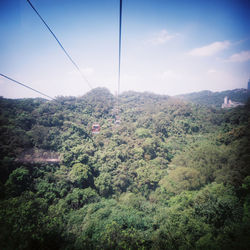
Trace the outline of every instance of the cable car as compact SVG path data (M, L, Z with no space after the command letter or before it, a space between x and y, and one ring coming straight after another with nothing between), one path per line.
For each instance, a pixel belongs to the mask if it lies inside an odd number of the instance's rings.
M116 116L115 121L115 125L120 125L121 121L119 116Z
M115 123L115 125L120 125L121 121L120 120L116 120Z
M92 133L95 134L99 134L100 130L100 125L98 123L94 123L92 126Z

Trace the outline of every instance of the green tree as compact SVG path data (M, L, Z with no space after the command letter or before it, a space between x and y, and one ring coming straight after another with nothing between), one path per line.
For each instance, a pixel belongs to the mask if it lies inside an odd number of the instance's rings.
M18 196L19 195L28 188L31 183L31 180L29 172L26 168L22 167L15 169L9 176L9 177L5 184L6 189L6 193L14 196Z
M91 168L87 165L81 163L77 163L75 164L74 164L70 172L69 173L69 178L70 180L75 186L83 188L88 187L91 185L92 185L93 179L92 173L91 172Z

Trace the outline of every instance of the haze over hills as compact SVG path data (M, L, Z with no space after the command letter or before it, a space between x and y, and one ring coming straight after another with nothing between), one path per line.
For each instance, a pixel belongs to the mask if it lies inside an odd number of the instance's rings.
M250 202L250 123L249 103L232 109L222 109L193 103L179 98L148 93L126 92L120 96L120 125L114 125L116 98L105 88L97 88L80 97L58 97L56 101L46 101L42 99L21 99L15 100L0 98L0 232L0 249L192 249L249 249ZM100 134L92 134L91 127L95 121L101 125ZM211 94L212 102L216 102L217 94ZM238 101L243 101L244 95L239 93ZM238 92L234 90L227 94Z
M241 89L227 90L226 91L214 92L207 90L180 95L177 95L176 97L193 102L194 103L208 106L221 107L221 105L224 101L224 97L226 96L233 101L242 103L246 103L247 101L250 97L250 90L249 90L242 88Z

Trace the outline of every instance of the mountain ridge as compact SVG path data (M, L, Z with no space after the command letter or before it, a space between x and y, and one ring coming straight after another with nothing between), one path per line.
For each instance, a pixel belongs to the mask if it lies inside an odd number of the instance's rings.
M130 91L125 91L120 94L119 99L126 102L136 100L134 99L140 100L141 104L145 103L145 100L148 99L147 101L151 100L152 105L156 101L161 100L165 100L173 98L178 98L184 101L188 101L197 104L219 108L224 101L224 97L226 96L230 99L235 102L246 103L250 97L250 90L242 88L237 88L237 89L218 91L205 90L183 94L176 95L170 96L172 95L158 94L154 93L145 91L146 92ZM88 101L97 101L100 97L109 99L112 103L116 102L116 96L112 94L107 88L103 87L98 87L80 96L57 96L56 100L62 103L66 102L70 102L88 99ZM27 100L32 99L37 101L39 103L47 100L43 98L21 98L11 99L0 97L6 100Z
M242 88L238 89L228 90L214 92L209 90L204 90L202 91L189 93L180 95L176 95L175 97L180 98L184 100L190 101L194 103L207 106L211 106L219 108L222 104L224 101L224 97L226 96L233 101L236 102L246 103L250 97L250 91L246 89Z

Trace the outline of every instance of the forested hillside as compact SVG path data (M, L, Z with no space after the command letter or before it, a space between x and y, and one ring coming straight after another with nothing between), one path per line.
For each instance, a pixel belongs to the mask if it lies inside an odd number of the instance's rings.
M193 102L193 103L207 106L211 106L215 107L220 108L222 104L224 101L224 97L226 96L230 99L235 102L246 103L247 101L250 97L250 91L246 89L236 89L232 90L229 90L220 92L216 92L208 91L208 90L192 93L176 96L181 99L185 100Z
M244 106L226 110L202 106L175 98L147 93L127 92L122 94L120 100L120 109L121 125L114 125L116 99L107 89L97 88L81 97L58 97L56 101L46 101L42 99L25 99L13 100L0 98L0 199L0 249L250 249L250 221L250 102ZM101 126L100 134L92 135L91 125L97 121Z

